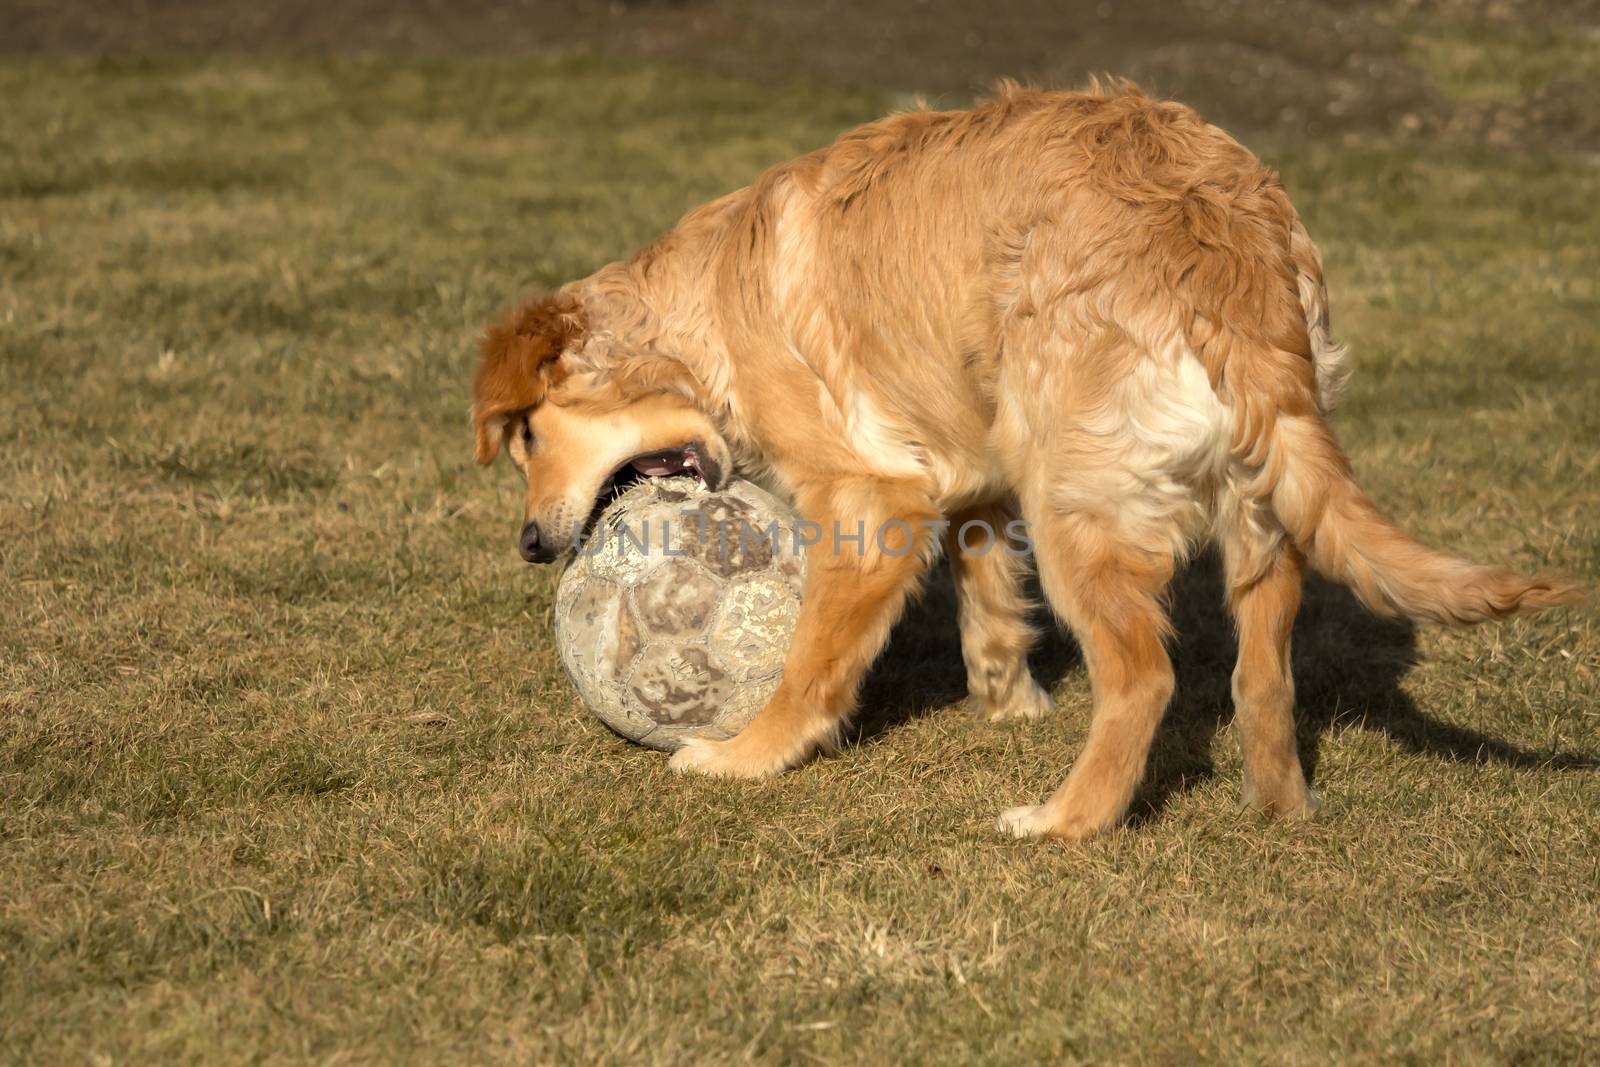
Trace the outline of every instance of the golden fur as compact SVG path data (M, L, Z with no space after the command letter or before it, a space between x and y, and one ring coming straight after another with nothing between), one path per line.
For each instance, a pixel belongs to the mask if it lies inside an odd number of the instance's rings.
M674 769L743 777L775 773L806 759L851 712L859 682L940 546L929 522L1026 518L1044 595L1081 642L1096 701L1088 742L1064 784L1045 804L1006 811L1001 828L1020 835L1084 836L1114 826L1125 813L1173 686L1162 594L1182 557L1204 538L1221 544L1240 646L1233 687L1252 806L1295 816L1312 807L1294 743L1288 640L1306 562L1346 582L1374 610L1465 623L1573 600L1571 584L1468 563L1425 548L1385 521L1361 493L1326 422L1343 380L1342 350L1330 341L1320 258L1274 172L1191 110L1120 84L1072 94L1007 86L972 111L902 113L862 127L695 211L639 254L523 306L487 334L474 394L478 461L491 462L505 438L528 477L528 528L547 556L569 547L604 480L634 454L684 445L778 487L824 529L903 521L903 544L813 547L806 596L780 691L734 740L691 745L673 756ZM1029 673L1022 562L1007 553L965 554L951 543L970 689L989 717L1038 716L1049 704Z

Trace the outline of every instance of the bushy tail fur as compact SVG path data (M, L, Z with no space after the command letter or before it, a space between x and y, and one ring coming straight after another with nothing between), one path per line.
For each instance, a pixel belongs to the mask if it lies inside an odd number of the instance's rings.
M1318 412L1274 419L1261 471L1272 506L1290 536L1319 570L1348 584L1365 605L1382 614L1397 614L1449 624L1469 624L1582 600L1582 588L1567 579L1547 573L1526 577L1502 568L1475 564L1424 546L1384 518L1355 483L1349 463Z
M1348 373L1344 350L1330 339L1320 256L1305 229L1286 206L1290 221L1289 260L1282 269L1294 279L1289 289L1299 298L1264 305L1268 318L1277 318L1281 348L1259 336L1234 348L1244 362L1228 369L1236 385L1236 455L1258 474L1250 495L1268 502L1289 536L1320 571L1348 584L1365 605L1380 613L1453 624L1467 624L1579 601L1584 592L1572 581L1548 573L1525 577L1502 568L1480 565L1426 547L1384 518L1355 482L1350 465L1326 422Z

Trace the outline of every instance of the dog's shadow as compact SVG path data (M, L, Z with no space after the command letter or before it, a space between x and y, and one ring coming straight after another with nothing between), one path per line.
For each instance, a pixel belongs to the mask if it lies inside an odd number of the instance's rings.
M1408 621L1377 618L1345 588L1313 575L1308 579L1292 642L1299 749L1308 778L1314 782L1320 743L1332 730L1353 727L1379 731L1407 750L1453 762L1567 770L1600 770L1600 754L1533 749L1434 717L1420 709L1400 684L1418 660L1415 626ZM1178 689L1153 746L1149 767L1134 807L1135 821L1158 812L1173 798L1215 774L1213 747L1233 714L1230 688L1236 645L1232 621L1226 609L1220 563L1209 551L1190 564L1175 580L1170 603L1177 635L1172 651ZM863 687L860 714L846 741L868 742L901 723L961 701L967 692L954 593L947 567L940 567L898 628ZM1049 691L1070 671L1081 669L1081 657L1073 640L1040 611L1041 640L1031 659L1036 679ZM1073 753L1063 753L1063 774Z

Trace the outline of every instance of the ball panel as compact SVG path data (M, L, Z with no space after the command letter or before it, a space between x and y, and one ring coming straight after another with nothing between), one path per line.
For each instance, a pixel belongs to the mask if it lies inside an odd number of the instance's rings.
M631 593L639 617L654 638L694 638L702 634L716 609L721 588L720 583L689 559L669 559L657 566L632 588Z
M644 636L638 623L630 600L625 596L619 599L616 626L609 642L602 640L596 656L597 670L609 678L618 679L626 676L636 655L644 644Z
M566 638L562 645L563 657L572 673L586 681L607 676L606 666L615 659L614 652L619 632L618 619L622 603L621 590L604 581L593 581L578 587L575 595L561 620ZM603 654L608 647L614 654L608 657Z
M635 665L628 681L627 694L631 705L657 724L674 725L706 725L716 720L732 689L727 673L711 663L706 650L700 647L653 644L647 647Z
M579 547L575 557L594 575L625 586L635 583L671 555L666 538L672 524L664 520L671 512L662 508L655 492L630 489L604 512L588 543ZM654 489L653 484L646 484L646 490Z
M770 538L767 531L758 514L744 502L724 496L709 496L684 509L686 549L713 573L725 578L756 572L770 565L775 552L774 540L781 541L781 534L774 525Z
M754 483L741 479L734 479L724 489L721 495L735 499L750 507L753 535L766 539L773 522L777 523L776 538L771 540L770 559L776 570L783 574L790 584L797 599L802 595L807 560L805 548L797 546L796 526L797 518L791 507Z
M708 640L713 656L727 668L731 676L741 682L762 680L781 671L783 664L781 650L785 648L798 614L798 600L783 575L769 572L731 586L723 595Z

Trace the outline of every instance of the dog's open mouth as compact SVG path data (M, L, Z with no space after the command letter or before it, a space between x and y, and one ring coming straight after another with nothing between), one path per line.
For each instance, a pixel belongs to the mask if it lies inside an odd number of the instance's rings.
M691 444L681 448L664 450L643 454L633 458L624 465L641 475L651 477L661 477L687 473L693 474L705 481L701 468L701 461L697 445Z
M682 476L695 478L710 488L719 488L721 481L721 466L708 455L700 442L694 441L679 447L648 452L634 456L620 466L602 483L585 526L586 533L608 505L641 479Z

